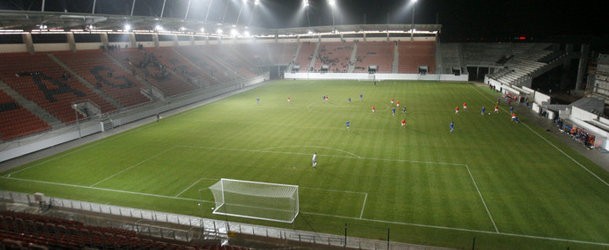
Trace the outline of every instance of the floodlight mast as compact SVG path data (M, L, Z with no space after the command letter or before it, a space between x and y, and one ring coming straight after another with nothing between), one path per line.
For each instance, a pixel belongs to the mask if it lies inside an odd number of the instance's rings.
M412 12L411 30L411 41L415 40L414 39L414 25L415 9L417 0L411 0L413 5Z
M236 20L235 25L238 25L239 20L242 13L243 8L246 4L247 6L247 0L243 0L239 10L238 15Z
M332 22L332 28L334 31L335 23L335 14L334 14L336 6L336 0L328 0L329 5L331 6Z
M207 24L209 14L210 10L213 0L209 0L209 2L205 17L204 23Z
M309 13L309 8L310 4L309 0L303 0L304 2L304 6L306 14L308 26L309 28L311 27Z
M255 0L254 2L254 6L252 8L252 12L249 19L248 26L252 26L251 25L254 19L256 11L256 8L259 4L260 6L260 0Z

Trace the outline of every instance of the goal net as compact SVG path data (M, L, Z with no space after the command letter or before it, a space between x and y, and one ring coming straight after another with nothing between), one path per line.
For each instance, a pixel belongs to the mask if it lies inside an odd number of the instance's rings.
M299 205L298 186L272 183L227 179L224 178L209 187L214 197L215 203L213 214L217 214L247 218L289 223L293 223L299 212Z

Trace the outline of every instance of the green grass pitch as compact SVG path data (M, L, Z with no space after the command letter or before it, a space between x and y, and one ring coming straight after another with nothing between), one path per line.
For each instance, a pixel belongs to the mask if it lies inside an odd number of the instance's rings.
M346 223L349 235L385 240L389 229L391 240L413 243L471 249L474 237L477 249L609 249L609 175L599 167L546 134L543 130L527 123L513 124L504 106L499 114L479 114L483 104L490 113L498 96L486 87L468 83L400 82L384 81L375 86L369 82L345 81L284 81L273 82L249 91L44 159L1 174L0 189L27 192L41 192L52 196L222 219L226 217L211 215L212 197L207 188L221 178L300 185L300 214L293 224L286 224L235 218L230 220L343 235ZM391 97L407 107L406 114L398 109L394 117L391 113ZM319 153L319 163L316 169L311 168L311 154ZM454 114L454 108L467 101L469 110ZM449 133L450 121L455 121L456 131ZM406 128L399 125L402 118L407 120ZM351 121L351 128L344 127L347 120ZM328 102L322 101L322 96L329 96Z

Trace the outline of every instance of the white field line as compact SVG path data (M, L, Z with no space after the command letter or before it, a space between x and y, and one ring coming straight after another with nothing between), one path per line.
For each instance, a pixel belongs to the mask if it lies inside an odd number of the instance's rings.
M562 150L555 145L547 139L535 131L529 126L521 121L521 123L525 126L533 133L539 137L547 143L569 159L581 168L593 176L605 185L609 187L609 183L604 180L589 169L579 162ZM478 89L474 87L474 88L480 95L484 97L488 100L490 100L490 99L482 94ZM505 109L501 108L503 112L508 113Z
M333 192L347 193L360 194L366 194L366 192L353 191L345 190L343 190L327 189L311 187L299 186L299 188L304 189L311 189L324 191Z
M552 143L544 137L532 129L532 128L525 124L522 124L525 126L532 132L541 138L551 146L564 155L581 168L593 176L605 185L609 187L609 183L608 183L596 174L586 167L573 158L565 152Z
M148 161L158 157L171 150L176 147L174 146L160 152L151 157L149 157L143 160L138 163L128 167L120 171L101 180L91 185L91 187L94 187L99 184L106 181L135 167L139 166L144 163Z
M360 214L359 219L362 219L364 211L366 204L368 193L366 193L364 199L362 207Z
M79 188L95 190L111 192L130 194L154 197L167 199L171 199L200 202L215 203L212 201L202 200L196 199L179 197L155 194L138 192L121 190L106 188L79 185L62 183L46 181L27 179L18 178L12 177L0 177L1 178L26 182L30 182L44 184L62 186L75 188Z
M286 148L320 148L325 149L332 150L345 153L355 157L358 158L362 158L362 157L358 155L351 152L336 148L330 147L321 146L317 146L313 145L314 146L288 146L276 147L272 147L261 149L262 150L270 150Z
M491 221L496 232L499 233L499 231L491 213L486 203L472 174L468 166L466 164L466 169L475 187L484 206L488 216L489 216L490 220Z
M21 172L34 167L41 165L50 161L57 160L68 156L79 152L92 146L97 144L95 144L93 140L92 142L87 142L86 145L80 146L76 146L73 151L68 152L60 156L54 157L50 157L47 159L28 167L14 171L10 171L4 176L10 177L10 176ZM107 141L111 141L133 132L134 130L130 130L126 131L120 132L116 134L111 138L105 140Z
M365 221L370 222L375 222L389 224L410 226L428 228L456 231L457 231L478 233L507 236L526 238L545 240L554 241L574 243L601 246L609 246L609 243L601 242L597 242L577 240L568 239L553 237L547 237L541 236L529 235L510 233L505 233L483 230L479 230L463 228L452 227L432 225L420 224L416 223L400 222L372 219L359 218L344 216L326 214L310 212L300 212L305 214L338 218L343 219L349 219Z
M324 189L320 188L304 187L299 187L302 189L310 189L326 191L332 192L351 193L356 194L360 194L364 195L364 197L361 210L360 212L360 216L359 218L361 219L363 215L367 200L368 194L367 192L350 191L346 190L340 190Z
M427 228L441 229L446 230L470 232L490 234L509 236L527 238L576 243L603 246L609 246L609 243L575 240L552 237L545 237L539 236L508 233L502 233L490 231L451 227L403 222L390 221L370 219L361 218L344 216L302 211L300 212L305 214L328 217L357 220L390 224L411 226ZM9 177L0 177L0 178L12 180L37 183L62 186L95 190L130 194L154 197L168 199L181 200L198 202L215 203L212 201L202 200L187 198L162 195L146 193L128 191L94 187L70 184L61 183Z
M437 162L427 161L410 160L394 159L381 158L367 157L359 157L350 156L338 155L318 154L321 156L325 156L341 158L357 159L368 160L381 161L400 162L417 163L426 164L443 165L462 166L466 166L466 164L462 163ZM308 153L286 152L282 151L262 150L247 149L227 148L219 148L200 146L178 145L174 147L179 147L201 149L213 150L230 151L247 152L266 153L272 153L294 155L305 155L309 156L312 155Z
M32 168L39 166L50 161L57 160L68 156L79 152L93 145L92 143L79 147L76 148L76 149L72 151L56 157L50 157L47 159L35 164L28 167L24 168L14 171L9 171L9 173L4 176L8 176L16 174L29 169Z
M184 189L173 197L178 197L180 196L185 192L190 189L202 180L216 180L218 179L214 179L202 177L203 178L200 178Z

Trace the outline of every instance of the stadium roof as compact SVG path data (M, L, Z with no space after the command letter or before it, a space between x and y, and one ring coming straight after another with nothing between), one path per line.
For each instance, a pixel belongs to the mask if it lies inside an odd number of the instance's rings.
M336 7L331 7L326 0L309 0L309 6L304 8L304 0L1 0L0 5L0 29L11 29L34 30L45 24L49 28L73 29L77 28L86 29L90 24L99 29L121 29L127 22L135 29L151 29L158 24L170 30L188 29L195 30L205 27L215 29L214 25L252 27L269 30L301 27L337 26L367 24L393 24L410 25L414 13L414 22L421 24L442 23L443 38L452 37L474 40L502 40L523 36L529 38L576 36L607 36L608 32L601 19L604 15L601 9L582 1L551 1L499 0L490 1L476 0L461 1L431 0L418 0L413 11L412 0L336 0Z

